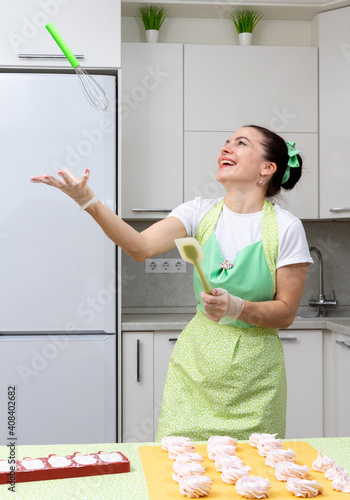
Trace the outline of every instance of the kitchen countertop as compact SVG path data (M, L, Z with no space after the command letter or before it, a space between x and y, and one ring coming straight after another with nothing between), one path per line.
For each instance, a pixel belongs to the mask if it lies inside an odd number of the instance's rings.
M169 313L168 314L162 313L154 314L124 314L122 318L122 331L182 331L193 316L193 314ZM350 335L350 318L340 317L326 317L322 318L314 317L309 318L297 316L295 320L289 329L325 329L348 335Z
M149 497L139 453L139 447L159 445L159 443L106 443L108 444L60 445L16 446L16 458L30 457L35 458L44 457L54 453L60 456L71 454L77 451L84 453L91 453L102 450L107 451L120 451L130 460L131 471L127 473L79 478L75 478L47 481L42 481L16 484L15 489L15 496L28 500L102 500L115 498L119 500L148 500ZM310 444L317 450L321 449L324 455L331 457L350 472L350 437L344 438L316 438L302 439ZM14 494L7 489L9 485L0 485L0 496L2 500L13 499ZM8 459L9 452L7 446L0 446L0 459ZM300 441L289 439L285 441Z

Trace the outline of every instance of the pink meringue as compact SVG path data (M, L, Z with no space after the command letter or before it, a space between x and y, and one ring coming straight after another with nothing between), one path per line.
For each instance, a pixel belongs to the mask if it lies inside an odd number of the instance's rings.
M173 477L174 482L179 482L182 477L196 475L204 475L205 473L205 468L202 464L196 463L183 463L175 461L173 465L174 472Z
M263 438L272 439L276 437L277 433L275 434L268 434L258 433L254 433L250 435L249 442L250 446L251 446L256 448L259 441L259 440Z
M194 476L186 476L179 480L179 484L180 488L180 493L188 498L198 498L203 497L208 495L212 487L212 479L206 476L201 476L198 475Z
M279 439L272 438L268 439L269 438L264 438L260 440L259 441L257 445L258 452L260 456L266 457L267 453L272 450L277 449L281 449L283 448L283 444L281 440Z
M295 461L296 453L291 449L286 450L282 449L274 449L266 453L266 459L265 464L270 467L275 468L278 463L281 462L293 462Z
M347 478L348 478L346 470L342 467L335 463L334 465L325 472L325 477L330 480L333 480L338 476L342 474L345 474Z
M188 443L188 444L179 445L175 444L168 444L168 455L171 460L175 460L179 454L191 452L195 452L195 448L192 443Z
M169 444L173 444L178 446L182 446L188 444L193 444L191 440L190 439L186 437L174 436L165 436L161 441L161 443L163 450L168 451L168 448Z
M291 478L287 480L287 490L296 496L301 497L314 497L318 495L323 493L324 488L315 480L310 481L310 480L301 479L297 478Z
M237 445L238 441L236 438L233 438L229 436L213 436L208 439L208 445L225 444L235 446Z
M177 462L186 463L201 463L204 461L203 456L198 453L194 452L190 452L188 453L182 453L178 454L175 461Z
M248 476L251 469L249 466L242 465L238 466L233 466L230 464L224 464L222 467L222 475L221 477L224 482L228 484L236 484L238 479L244 477L244 476Z
M236 455L236 447L231 445L219 443L220 444L212 445L208 445L207 448L208 455L209 459L213 461L215 460L215 456L219 454L224 454L232 456Z
M243 465L243 461L237 456L233 456L224 454L219 454L215 455L215 466L217 471L220 472L222 471L222 466L225 464L229 464L232 466L238 466Z
M337 476L332 482L332 488L337 491L340 491L346 493L350 493L350 480L346 473L341 473L337 475Z
M290 478L295 478L306 479L310 477L310 473L309 469L307 465L302 466L291 462L280 462L276 464L275 470L275 474L276 478L280 481L286 481Z
M239 478L236 484L236 490L237 494L249 499L260 499L269 497L271 486L269 480L261 477L253 476L246 476Z
M318 453L318 458L313 462L312 466L315 471L320 472L324 472L331 468L335 463L333 460L327 457L322 455L322 451L320 449Z

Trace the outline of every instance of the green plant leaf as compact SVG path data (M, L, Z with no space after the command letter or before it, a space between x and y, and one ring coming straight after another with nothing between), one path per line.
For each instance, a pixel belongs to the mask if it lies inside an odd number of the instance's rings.
M146 31L151 29L155 30L159 30L168 14L165 8L152 5L147 5L143 7L139 7L138 16L142 21Z
M231 14L231 19L238 33L244 33L242 32L252 33L254 28L261 19L264 16L256 12L251 10L243 10L241 11L236 11Z

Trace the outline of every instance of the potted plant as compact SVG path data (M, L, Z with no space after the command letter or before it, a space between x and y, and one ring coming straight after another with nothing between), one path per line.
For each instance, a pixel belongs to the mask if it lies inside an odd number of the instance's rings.
M164 8L153 5L148 5L139 8L139 16L143 23L146 31L146 38L147 42L153 43L158 42L159 30L168 14Z
M232 20L237 31L239 35L239 40L241 45L250 45L252 37L253 30L257 24L263 16L252 10L243 10L234 12L231 16L231 20Z

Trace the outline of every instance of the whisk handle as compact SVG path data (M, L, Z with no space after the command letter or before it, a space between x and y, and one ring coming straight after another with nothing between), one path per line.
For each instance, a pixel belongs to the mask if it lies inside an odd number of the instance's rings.
M72 52L55 27L52 22L46 25L46 28L49 32L60 48L73 68L75 68L80 64L79 62Z

